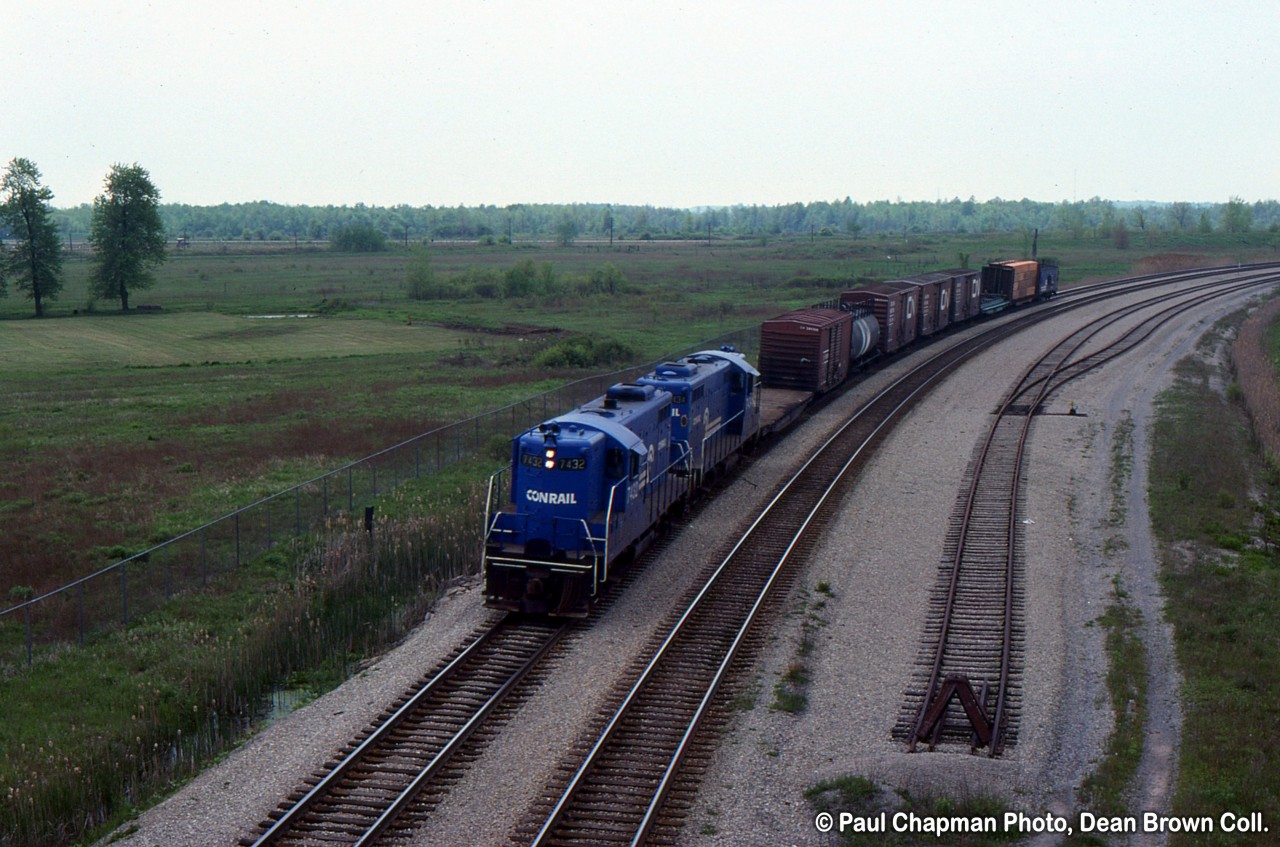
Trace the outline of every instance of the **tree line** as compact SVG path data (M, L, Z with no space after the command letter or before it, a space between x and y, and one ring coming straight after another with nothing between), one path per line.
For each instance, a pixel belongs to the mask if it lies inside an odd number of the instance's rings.
M848 199L774 205L741 205L687 209L646 205L576 203L457 206L288 205L264 201L208 206L161 204L159 214L170 239L286 241L330 241L350 231L363 240L372 236L389 244L420 244L434 239L571 241L575 239L622 240L790 235L1017 231L1034 229L1082 234L1110 233L1120 221L1134 229L1238 231L1280 229L1280 202L1270 200L1251 203L1235 197L1222 204L1166 203L1120 203L1096 197L1079 201L986 200L888 201L856 202ZM68 241L83 240L92 227L93 207L87 205L55 212L58 229Z
M96 298L119 299L123 311L128 309L130 292L152 284L151 270L165 259L167 238L159 212L159 193L145 168L135 165L113 164L105 180L103 193L92 203L86 238L93 247L90 289ZM53 191L42 183L41 172L31 160L15 156L8 165L0 182L0 225L9 244L0 241L0 296L7 295L10 284L34 303L36 317L43 317L45 301L56 300L62 289L62 240L52 203Z
M419 245L438 238L488 241L553 240L566 245L579 238L619 240L768 237L774 235L837 235L1041 231L1114 238L1118 246L1127 246L1130 229L1239 233L1261 229L1280 233L1280 201L1247 202L1238 196L1220 204L1167 203L1120 203L1095 197L1084 201L1045 202L1020 199L855 202L851 199L803 203L687 208L592 203L456 206L288 205L264 201L210 206L162 203L148 172L138 164L111 166L101 195L90 204L57 210L35 164L26 158L12 159L0 184L0 297L11 287L34 301L36 316L61 292L61 245L85 240L93 247L91 289L95 297L118 299L127 310L131 292L151 284L151 269L165 258L166 239L293 241L323 241L342 251L383 250L388 244Z

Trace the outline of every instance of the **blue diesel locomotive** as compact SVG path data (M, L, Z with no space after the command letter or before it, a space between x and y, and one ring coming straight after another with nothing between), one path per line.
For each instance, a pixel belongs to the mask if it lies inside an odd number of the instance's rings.
M484 564L486 605L507 610L558 616L585 616L615 565L643 550L672 509L683 504L748 444L758 432L760 408L759 373L736 350L704 351L662 365L635 382L612 385L604 396L522 433L513 440L511 464L491 477L486 511ZM507 498L500 508L494 508L498 495Z

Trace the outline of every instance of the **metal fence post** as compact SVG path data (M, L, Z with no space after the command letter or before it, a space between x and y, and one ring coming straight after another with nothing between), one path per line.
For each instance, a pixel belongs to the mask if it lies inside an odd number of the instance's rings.
M33 665L32 631L31 618L31 604L28 602L24 607L25 631L25 636L27 659L27 663L29 668Z
M295 537L301 536L302 532L301 527L300 504L300 486L295 488Z
M121 580L122 602L123 625L127 627L129 622L127 584L127 565L122 563L121 566Z
M78 625L79 643L83 646L85 638L84 601L84 582L80 582L78 586Z
M207 554L206 535L207 526L201 528L200 537L200 554L201 576L201 588L207 587Z
M238 510L233 517L235 541L235 566L239 567L241 563L241 548L240 525L240 513Z
M348 487L348 510L349 512L354 510L354 494L353 471L351 467L347 467Z

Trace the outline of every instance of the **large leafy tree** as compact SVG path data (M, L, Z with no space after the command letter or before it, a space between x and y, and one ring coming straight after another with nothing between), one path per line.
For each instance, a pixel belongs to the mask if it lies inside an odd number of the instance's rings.
M49 204L54 193L41 183L41 175L34 163L24 158L14 158L9 164L0 183L3 197L0 201L0 226L7 227L16 243L11 249L0 251L0 293L4 292L8 281L13 280L17 289L26 293L34 302L36 317L44 316L44 300L55 300L61 289L61 243Z
M1221 223L1223 230L1230 233L1238 233L1247 232L1252 229L1253 216L1251 207L1239 196L1232 196L1222 210Z
M165 260L166 237L159 212L159 194L146 169L135 163L131 165L114 164L106 179L104 193L94 200L89 240L94 249L91 290L98 298L120 299L122 310L128 310L130 292L149 287L155 282L150 270Z

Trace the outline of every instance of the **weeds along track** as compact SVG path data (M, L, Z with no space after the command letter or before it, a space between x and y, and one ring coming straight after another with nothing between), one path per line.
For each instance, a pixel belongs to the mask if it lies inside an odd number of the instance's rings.
M992 757L1016 741L1021 705L1021 673L1023 665L1025 555L1019 508L1024 479L1024 453L1034 416L1057 388L1137 347L1171 319L1212 300L1278 282L1280 277L1272 272L1194 285L1175 294L1157 293L1142 302L1115 309L1068 334L1024 372L997 409L985 439L978 444L951 518L912 685L906 693L895 733L914 751L918 743L954 742L974 749L984 745Z

